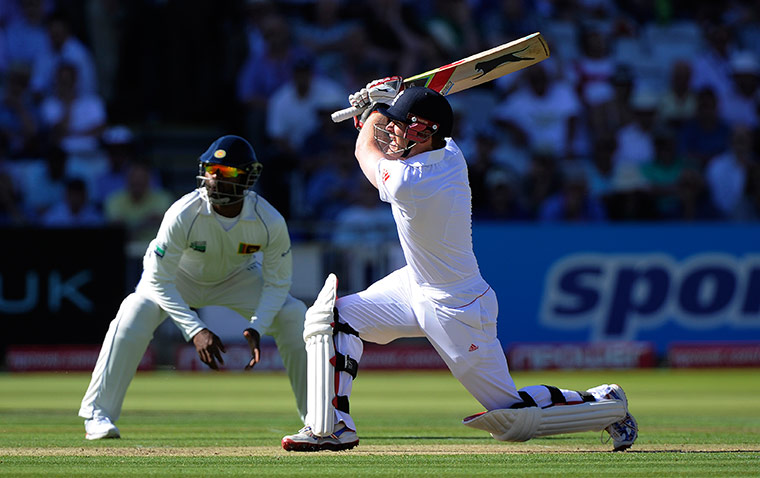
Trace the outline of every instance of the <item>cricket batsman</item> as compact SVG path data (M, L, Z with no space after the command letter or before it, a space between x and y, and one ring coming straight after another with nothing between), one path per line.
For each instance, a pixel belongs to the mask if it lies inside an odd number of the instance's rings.
M489 432L498 441L524 441L534 437L582 431L607 430L617 451L629 448L637 438L637 423L628 411L627 397L619 385L601 385L581 392L544 385L530 386L517 390L509 371L505 355L496 333L498 309L496 293L481 276L472 245L471 218L471 195L465 158L452 138L453 112L445 96L423 86L401 90L401 77L391 77L371 82L365 88L349 96L350 104L363 112L354 122L359 130L354 154L367 180L378 189L380 199L390 204L407 265L359 292L337 299L337 278L331 273L312 307L306 313L304 332L308 359L308 413L304 429L281 440L285 451L345 450L359 444L356 425L350 413L350 394L360 366L364 341L385 344L402 337L426 337L454 375L486 410L463 419L463 424Z

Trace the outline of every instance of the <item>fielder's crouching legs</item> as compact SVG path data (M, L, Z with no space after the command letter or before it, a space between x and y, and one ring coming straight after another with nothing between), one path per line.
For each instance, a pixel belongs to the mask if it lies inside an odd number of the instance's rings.
M304 340L306 344L307 362L307 414L304 427L296 434L287 436L282 439L282 445L285 450L294 451L342 450L353 448L359 441L355 431L355 426L349 414L348 398L352 381L356 376L363 346L356 332L348 325L340 322L335 306L337 287L337 278L331 273L312 307L307 310L304 325ZM341 353L336 350L336 340L340 346Z
M627 399L622 389L616 384L609 385L605 384L585 391L562 390L556 387L541 385L526 387L518 391L523 401L508 409L496 409L467 417L462 421L465 425L487 431L496 439L502 441L525 441L535 437L577 432L606 430L614 441L614 451L620 451L629 448L637 437L638 426L628 411Z

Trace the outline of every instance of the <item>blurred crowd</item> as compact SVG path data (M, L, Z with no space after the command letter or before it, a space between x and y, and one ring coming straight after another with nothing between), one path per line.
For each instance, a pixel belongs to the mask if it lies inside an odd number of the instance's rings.
M197 173L196 157L188 157L183 168L166 162L152 150L151 138L167 126L242 135L251 141L265 167L258 189L294 224L304 225L303 237L320 237L326 231L339 241L380 241L393 236L392 217L361 176L352 154L355 132L350 123L333 124L328 114L347 105L347 96L373 79L395 74L410 76L540 30L553 53L550 59L520 72L449 97L456 114L455 137L469 162L475 219L501 221L755 221L760 216L760 2L751 0L699 1L677 0L288 0L0 0L0 225L67 226L125 225L135 237L152 237L165 208L188 189L173 187L177 174L190 179Z

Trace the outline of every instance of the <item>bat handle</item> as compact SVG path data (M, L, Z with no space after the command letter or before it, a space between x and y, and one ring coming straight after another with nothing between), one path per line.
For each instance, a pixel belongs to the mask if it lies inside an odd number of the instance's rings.
M354 117L360 114L361 110L352 106L332 113L331 117L333 122L338 123Z

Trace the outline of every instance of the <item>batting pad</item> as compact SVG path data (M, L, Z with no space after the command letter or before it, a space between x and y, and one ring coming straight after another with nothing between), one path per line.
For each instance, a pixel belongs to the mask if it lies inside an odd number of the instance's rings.
M332 334L320 335L312 335L306 342L307 362L307 415L306 424L312 427L312 432L318 436L326 436L332 434L334 430L335 411L332 403L335 393L335 369L330 361L335 355Z
M306 311L304 325L304 340L306 345L307 361L307 416L305 423L311 427L313 433L318 436L326 436L332 434L334 429L335 412L333 402L335 395L335 369L332 361L335 355L332 323L335 319L333 311L337 292L337 278L334 274L330 274L313 305Z
M588 431L599 431L624 418L626 414L625 404L619 400L604 400L597 402L590 402L573 405L557 405L543 409L536 407L529 407L517 409L498 409L467 417L463 421L464 425L489 432L495 440L519 442L536 437Z

